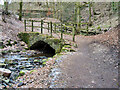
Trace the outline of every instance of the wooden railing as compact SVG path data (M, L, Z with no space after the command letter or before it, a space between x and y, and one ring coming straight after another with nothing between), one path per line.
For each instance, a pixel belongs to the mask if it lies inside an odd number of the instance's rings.
M27 27L31 27L31 31L33 32L34 30L34 28L41 28L41 34L43 34L43 29L47 29L51 36L52 37L53 32L56 33L60 32L61 33L60 37L61 35L60 39L63 40L63 33L66 32L67 32L68 27L70 29L71 27L72 31L72 40L75 41L75 37L76 25L77 24L79 24L77 23L75 24L76 23L70 23L68 24L72 24L74 25L66 25L59 22L60 23L46 22L42 20L38 21L39 20L24 20L25 31L27 31ZM35 22L39 22L42 24L39 26L35 26L34 23ZM87 30L88 33L88 23L80 23L81 24L86 24L87 26L86 30ZM47 23L47 27L43 27L44 23ZM31 25L27 25L27 22L31 22ZM65 28L65 30L62 29ZM58 29L60 30L57 30Z

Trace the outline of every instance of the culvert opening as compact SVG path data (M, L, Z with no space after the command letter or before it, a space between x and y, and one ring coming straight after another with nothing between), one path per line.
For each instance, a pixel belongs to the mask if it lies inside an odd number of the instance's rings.
M43 41L37 41L37 42L33 44L30 48L30 50L37 50L44 53L45 54L49 54L53 56L54 54L55 56L55 49L54 49L48 44Z

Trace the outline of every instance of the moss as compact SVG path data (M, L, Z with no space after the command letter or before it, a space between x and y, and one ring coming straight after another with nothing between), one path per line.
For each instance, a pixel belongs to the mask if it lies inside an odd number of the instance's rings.
M78 48L78 45L77 44L73 44L74 47L77 48Z
M20 52L20 50L16 50L16 52Z
M58 48L56 49L56 53L60 53L63 46L63 45L64 44L60 43Z
M65 48L71 48L71 46L69 45L64 45Z
M1 53L3 54L7 54L7 51L2 51Z
M6 41L9 42L5 45L9 46L12 46L11 41L11 40Z
M18 37L27 44L29 43L29 36L31 36L27 33L20 33L19 32Z
M20 71L19 74L21 76L25 75L25 72L24 71Z
M8 50L8 53L14 52L12 50Z
M21 51L24 52L28 52L25 50Z
M101 27L99 26L98 25L97 30L101 30Z
M41 61L37 59L36 60L35 58L34 63L39 63Z
M0 46L0 49L3 49L4 47L5 46Z
M70 48L70 52L75 52L75 50L71 49Z
M30 73L31 74L37 70L31 70Z
M23 49L28 50L30 49L25 47L25 48Z
M43 59L42 62L46 62L47 60L48 59Z
M53 58L63 55L64 54L58 53L54 55Z
M69 52L69 49L66 49L64 46L61 51L64 52Z
M14 40L14 44L17 44L16 40L15 42Z
M6 46L4 46L2 41L0 41L0 49L2 49Z
M41 63L44 65L46 65L46 62Z
M49 59L50 58L46 59L43 59L42 62L43 65L46 65L46 63Z

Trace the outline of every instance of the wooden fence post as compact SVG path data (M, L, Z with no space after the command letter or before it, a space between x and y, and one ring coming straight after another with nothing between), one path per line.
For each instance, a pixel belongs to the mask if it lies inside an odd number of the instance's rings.
M26 20L24 20L24 24L25 30L26 32Z
M89 2L89 26L93 25L92 24L91 17L92 17L91 10L92 2Z
M56 34L56 22L54 25L54 31Z
M49 31L49 21L48 23L48 33Z
M65 27L65 30L67 34L67 27Z
M50 22L50 32L52 38L52 22Z
M32 21L32 33L33 31L33 19Z
M41 35L43 32L43 20L41 20Z
M75 40L75 31L76 27L74 25L73 30L73 43Z
M87 29L86 27L87 31L87 36L88 34L88 26L89 26L87 22Z
M61 24L61 40L63 40L63 33L62 26L62 22Z

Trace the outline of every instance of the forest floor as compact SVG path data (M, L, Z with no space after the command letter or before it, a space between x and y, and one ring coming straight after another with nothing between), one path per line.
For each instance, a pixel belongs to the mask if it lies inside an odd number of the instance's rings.
M65 53L67 54L61 56L61 62L60 62L56 65L55 66L56 58L56 57L52 59L52 57L46 66L42 68L36 70L35 72L29 73L23 76L18 78L18 80L22 79L24 84L19 88L23 88L33 87L38 88L45 88L49 87L58 88L64 87L75 88L117 88L118 86L118 48L119 50L118 43L118 32L120 29L120 25L117 26L117 27L103 34L101 34L93 36L87 36L77 35L75 38L76 41L74 42L78 45L78 49L77 47L76 52L70 53ZM18 32L22 31L20 29L20 28L23 29L23 24L17 25L15 26L21 26L19 27L15 27L14 25L10 26L12 24L14 23L17 24L22 22L14 20L13 22L10 22L10 24L5 24L1 22L0 23L5 28L9 27L8 28L10 29L3 29L3 34L4 34L2 38L3 38L4 41L7 38L11 38L14 40L19 40L16 36ZM60 69L60 74L59 72L56 80L53 80L54 84L55 85L51 85L51 80L54 78L50 77L49 78L49 74L53 71L50 71L56 68ZM67 40L72 42L72 36L68 35L64 35L64 39L68 39ZM59 36L59 34L53 34L54 37L58 38ZM8 31L12 33L8 33L6 30L10 30ZM16 33L14 34L13 30L15 30ZM15 35L15 37L12 37L12 35ZM7 26L5 25L9 25L9 26ZM5 39L4 39L3 37L5 37ZM11 36L9 37L6 36Z

